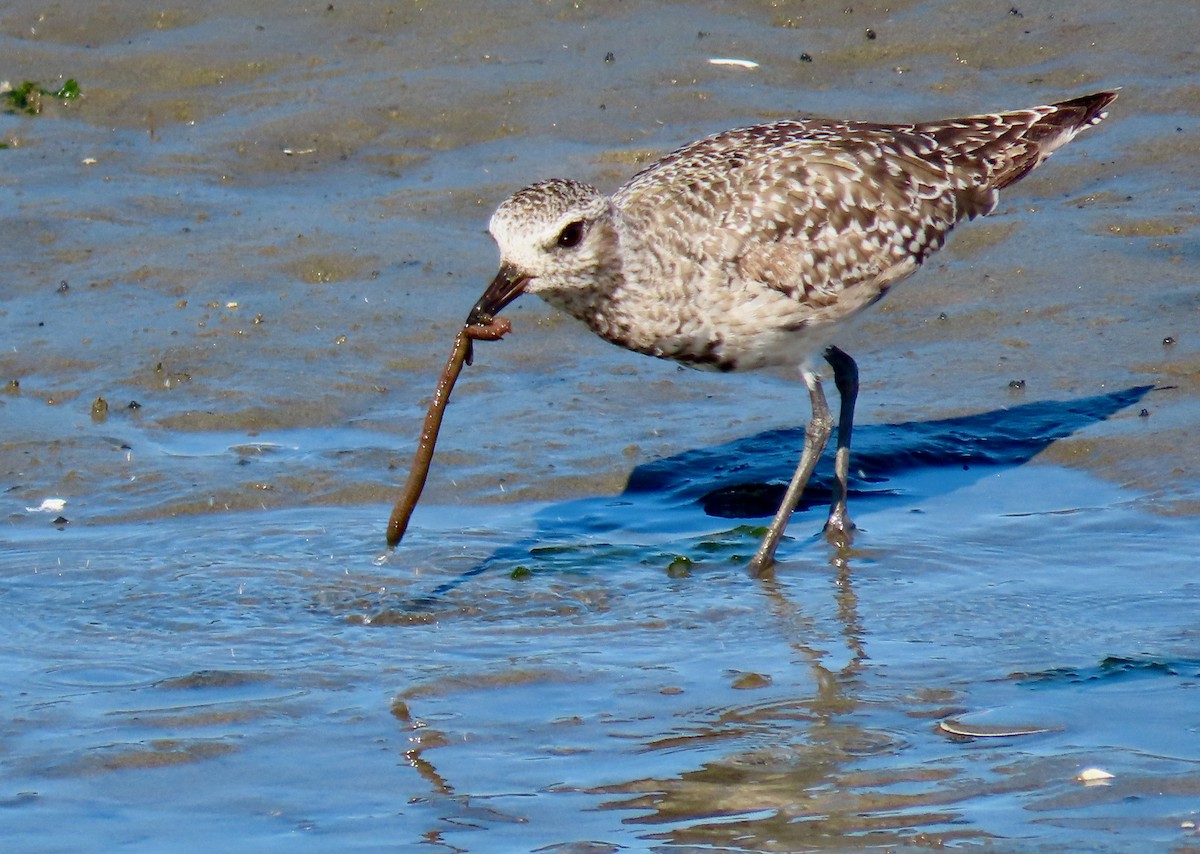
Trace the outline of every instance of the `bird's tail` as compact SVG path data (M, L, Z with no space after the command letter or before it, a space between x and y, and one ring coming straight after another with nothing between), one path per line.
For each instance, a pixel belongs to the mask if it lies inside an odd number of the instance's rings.
M1106 116L1105 108L1118 96L1116 91L1108 91L1025 110L976 116L945 122L935 122L917 126L917 130L933 136L944 150L950 151L955 160L977 164L983 173L978 176L984 186L993 190L1000 190L1020 179L1083 130L1102 121Z

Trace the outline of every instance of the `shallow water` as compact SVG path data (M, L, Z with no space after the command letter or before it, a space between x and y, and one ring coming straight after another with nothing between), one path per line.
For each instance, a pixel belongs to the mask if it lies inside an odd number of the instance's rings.
M86 6L13 2L0 11L0 80L78 78L85 98L34 117L1 115L0 300L0 470L3 474L0 831L12 850L213 848L226 851L383 849L512 850L915 848L989 843L995 850L1120 850L1199 846L1200 644L1196 631L1197 375L1200 77L1194 4L1158 0L1135 19L1111 0L1015 9L977 2L715 4L295 4L218 2L177 11L130 0ZM821 482L790 528L774 578L754 582L743 569L796 455L808 404L792 376L705 376L614 349L532 300L509 309L516 331L501 344L483 344L455 392L425 498L401 550L383 555L383 528L452 334L490 276L496 253L482 229L494 204L530 180L565 173L611 189L646 159L712 130L796 111L903 120L1020 106L1121 85L1111 116L1017 187L839 342L858 357L863 379L851 509L860 529L848 553L824 544ZM964 740L941 723L1036 734ZM709 65L710 57L755 59L757 70ZM1097 786L1075 779L1092 766L1115 775Z

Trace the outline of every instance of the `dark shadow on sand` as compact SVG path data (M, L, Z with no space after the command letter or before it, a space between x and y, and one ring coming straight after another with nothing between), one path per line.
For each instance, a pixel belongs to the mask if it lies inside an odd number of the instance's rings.
M436 607L439 598L495 566L558 564L554 557L565 551L578 559L581 541L596 542L596 534L624 530L631 549L649 533L658 542L677 534L695 536L698 506L707 517L765 520L774 513L801 450L804 427L765 432L712 447L689 451L635 467L621 496L592 497L554 505L538 513L536 535L497 550L490 558L400 606L409 610ZM956 475L946 489L959 489L999 467L1023 464L1052 444L1139 402L1154 387L1146 385L1075 400L1034 402L953 419L856 426L851 468L851 510L872 498L905 499L904 473L920 469L956 469ZM797 511L829 501L828 477L832 463L832 442Z
M1040 401L958 418L855 427L851 467L851 498L896 493L898 486L888 487L894 478L917 468L963 467L964 472L983 467L1022 465L1049 446L1140 401L1154 387L1140 386L1116 392L1070 401ZM803 427L768 431L721 445L689 451L639 466L632 472L623 496L654 494L680 503L699 503L709 516L737 519L771 517L779 505L803 443ZM828 503L833 440L797 510Z

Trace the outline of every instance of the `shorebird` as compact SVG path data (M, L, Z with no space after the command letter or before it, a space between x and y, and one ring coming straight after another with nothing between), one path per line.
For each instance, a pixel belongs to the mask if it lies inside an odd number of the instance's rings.
M500 270L468 316L467 326L491 323L498 312L523 293L533 293L578 319L603 338L627 349L696 367L728 371L798 365L813 407L800 459L780 506L749 568L757 575L767 570L796 504L832 432L833 419L811 357L818 350L831 367L840 402L833 496L825 531L831 542L844 543L853 527L846 508L850 439L859 378L855 361L831 342L840 325L881 299L893 285L915 272L958 223L993 211L1000 190L1020 179L1082 130L1101 121L1116 92L1104 92L1029 109L913 124L883 124L802 117L724 131L684 146L639 172L610 196L583 182L559 178L537 182L501 202L488 227L501 252Z

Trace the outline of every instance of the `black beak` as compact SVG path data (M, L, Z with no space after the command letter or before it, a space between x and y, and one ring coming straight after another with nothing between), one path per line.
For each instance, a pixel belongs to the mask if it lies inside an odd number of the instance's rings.
M522 273L506 261L500 267L495 277L472 309L466 321L467 326L478 324L486 325L491 323L495 315L522 293L530 277ZM467 365L473 364L473 341L468 341L468 347L465 359Z
M505 262L471 311L466 321L467 325L488 323L506 306L522 293L530 277L517 270L513 265Z

